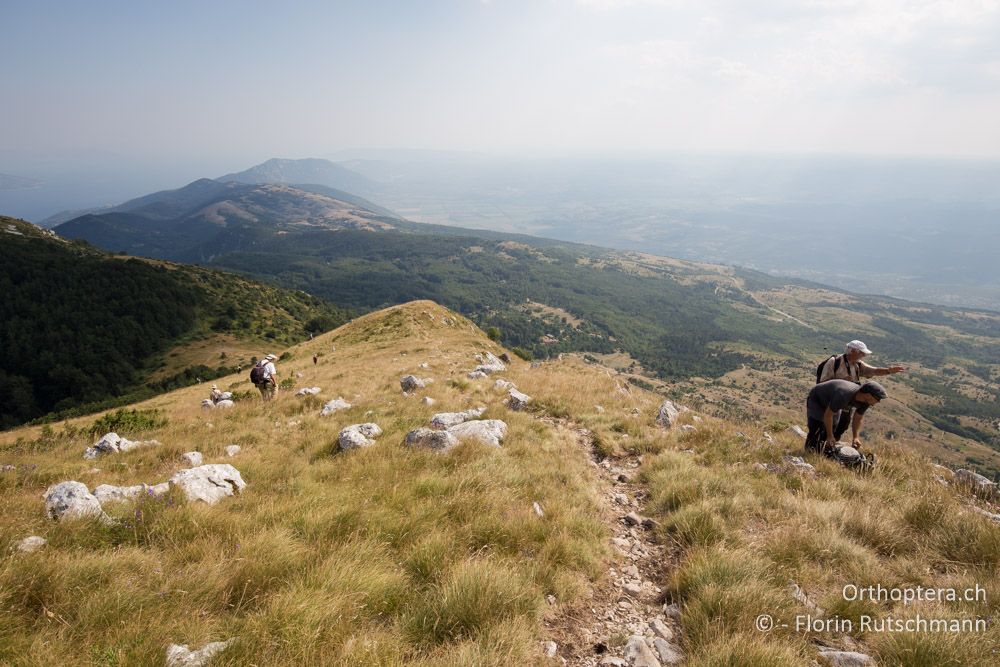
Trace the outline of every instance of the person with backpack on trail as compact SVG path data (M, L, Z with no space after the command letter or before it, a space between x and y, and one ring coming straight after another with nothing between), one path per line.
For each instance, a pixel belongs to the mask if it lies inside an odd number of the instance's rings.
M866 356L872 353L865 343L859 340L852 340L846 345L845 354L831 356L819 364L816 373L816 380L817 384L834 379L839 379L852 382L858 385L862 384L862 378L866 378L889 375L904 372L905 368L901 366L875 367L868 364L863 361ZM853 413L853 408L849 406L841 410L840 417L833 430L834 439L838 441L851 425Z
M274 363L277 357L273 354L268 354L254 366L250 375L251 382L256 385L262 396L262 400L269 401L273 399L277 390L277 385L276 378L277 372Z
M831 456L835 451L838 439L834 434L834 424L843 410L849 407L855 411L851 424L852 428L852 446L856 449L861 446L860 434L865 414L869 408L887 397L885 389L877 382L869 381L860 386L847 380L834 379L814 385L809 393L806 403L807 410L808 430L805 445L806 450L820 452Z

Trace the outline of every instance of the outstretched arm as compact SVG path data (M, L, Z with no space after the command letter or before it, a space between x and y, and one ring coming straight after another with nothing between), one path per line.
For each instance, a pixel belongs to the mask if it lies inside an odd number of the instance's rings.
M861 373L865 377L889 375L904 372L906 370L904 366L876 367L872 366L863 362L859 362Z

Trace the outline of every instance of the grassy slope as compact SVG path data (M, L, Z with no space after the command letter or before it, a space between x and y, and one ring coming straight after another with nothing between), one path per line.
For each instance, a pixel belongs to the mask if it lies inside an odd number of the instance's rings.
M0 435L1 458L20 467L0 477L0 495L7 510L0 521L0 548L32 533L47 536L51 545L34 556L9 555L0 562L0 605L11 613L0 631L0 662L28 650L39 664L156 664L170 640L195 644L236 635L242 639L220 662L236 664L459 664L504 665L545 663L536 653L541 620L580 599L605 568L608 533L599 521L596 480L572 432L539 420L547 414L589 429L602 453L641 452L652 514L663 523L658 535L672 547L660 582L682 607L683 645L694 665L806 665L816 654L810 639L845 646L844 637L753 630L755 616L769 612L786 621L805 610L785 590L792 578L820 605L843 616L926 613L951 617L995 615L1000 597L1000 528L968 510L970 496L933 481L934 468L903 446L873 440L883 465L868 479L817 459L818 479L756 470L752 463L778 461L801 444L787 433L766 444L760 423L704 419L691 434L663 431L652 423L660 397L636 388L621 392L620 377L570 357L534 369L517 362L506 375L537 400L534 413L509 413L489 381L464 380L475 350L498 350L467 321L425 301L371 315L294 349L280 371L304 373L299 384L323 386L323 400L342 395L356 406L330 419L316 417L321 400L282 395L275 404L244 403L228 413L203 413L196 407L206 387L182 389L143 404L163 410L169 425L142 435L160 439L165 445L98 461L98 474L79 456L92 439L75 433L90 420L79 420L47 436L35 428ZM178 469L177 454L197 448L213 463L233 441L245 449L233 462L249 484L245 494L211 508L179 502L120 505L114 512L127 526L52 525L44 519L40 495L48 484L76 478L95 485L161 481ZM854 638L884 665L991 665L1000 640L996 626L985 635L869 635ZM400 444L406 431L425 423L432 412L487 405L487 416L507 419L511 429L503 450L468 445L444 456L409 451ZM987 603L903 608L900 604L845 604L838 591L846 584L984 586ZM372 419L386 430L376 447L344 455L331 446L340 427ZM439 400L434 408L400 395L397 378L410 371L436 380L425 393ZM245 379L231 376L223 385L245 390ZM547 610L541 600L551 592L561 603ZM546 510L542 519L530 511L536 499Z

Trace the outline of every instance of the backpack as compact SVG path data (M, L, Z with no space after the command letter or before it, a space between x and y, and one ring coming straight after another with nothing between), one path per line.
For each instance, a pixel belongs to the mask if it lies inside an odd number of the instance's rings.
M817 366L816 373L816 382L817 384L821 382L822 373L825 366L831 359L835 360L834 364L833 375L835 376L842 360L842 355L834 355L824 360Z
M259 385L266 382L265 371L266 362L264 363L259 362L258 364L253 367L250 373L250 381L255 385Z

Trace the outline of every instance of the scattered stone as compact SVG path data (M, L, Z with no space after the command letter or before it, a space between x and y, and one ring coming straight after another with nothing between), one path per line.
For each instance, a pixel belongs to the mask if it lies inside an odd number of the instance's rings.
M783 458L788 467L797 472L810 476L815 476L816 472L815 467L804 461L801 457L785 455Z
M797 436L803 439L807 437L807 433L798 425L792 425L787 429L792 432Z
M509 398L508 403L508 407L512 410L519 411L525 408L531 402L531 397L514 389L510 389L508 393Z
M863 667L876 664L868 655L856 652L831 650L821 650L819 653L820 660L831 667Z
M634 512L631 512L623 517L623 521L630 526L636 526L640 525L643 521L643 517Z
M640 582L632 581L624 583L621 587L622 591L634 598L640 598L643 593L643 587Z
M547 604L551 605L555 605L557 601L556 597L550 594L545 597Z
M200 407L204 410L214 410L216 406L214 401L210 399L203 399Z
M338 438L338 442L342 451L358 448L370 446L374 444L374 439L382 435L382 430L376 423L364 423L348 426L341 430Z
M960 469L955 471L955 478L960 483L970 487L975 493L983 495L992 495L996 490L997 485L987 478L973 471L966 469Z
M506 364L511 363L511 358L507 352L504 352L499 355L499 360ZM1000 430L1000 423L998 423L998 430Z
M628 483L632 480L631 479L629 475L625 473L621 473L617 475L617 481L621 483Z
M532 369L537 369L541 367L541 363L536 361L535 362L531 362L530 367Z
M124 502L149 492L150 487L144 484L129 486L118 486L103 484L95 488L93 494L101 505L111 502Z
M298 390L295 394L297 396L302 396L315 395L321 392L321 387L305 387Z
M703 421L702 417L697 415L693 415L695 416L692 416L692 420L697 423L699 423Z
M104 512L98 499L91 493L86 485L76 481L66 481L49 487L44 495L46 512L51 519L62 521L61 520L91 517L97 517L103 520L110 520Z
M231 408L235 406L235 401L227 399L223 399L218 401L214 406L218 409L227 409Z
M775 441L774 440L771 434L765 431L763 434L763 439L769 444L773 445Z
M553 658L557 656L558 646L555 641L546 641L542 643L542 650L544 655L549 658Z
M237 456L241 451L241 446L234 444L232 444L225 447L224 451L226 456L230 458Z
M168 481L171 487L180 487L188 501L194 501L199 500L211 505L226 497L232 496L241 492L246 486L238 470L229 464L209 464L179 471Z
M422 363L418 365L418 367L423 370L427 370L431 368L430 367L429 363L425 362Z
M339 397L326 403L323 407L320 413L321 417L327 416L341 410L350 409L352 406L341 397Z
M490 446L499 447L501 442L506 435L508 427L506 423L500 420L473 420L458 424L447 429L449 433L459 440L473 439Z
M613 656L606 656L601 661L599 665L603 667L628 667L628 662L621 658Z
M494 389L500 390L517 389L513 382L504 379L497 379L494 383Z
M695 426L689 424L685 424L680 426L680 429L685 432L694 432L697 430Z
M648 624L653 633L658 637L667 641L672 641L674 634L670 627L662 620L658 618L653 618Z
M662 664L667 665L674 665L683 663L683 654L679 648L663 638L656 637L653 641L657 653Z
M627 495L622 493L615 493L612 497L617 504L626 506L629 505L629 499Z
M623 538L616 537L611 540L614 545L620 549L627 553L631 550L631 544L628 540Z
M475 355L480 364L473 370L489 375L495 372L502 372L506 370L505 364L496 356L489 352Z
M659 660L646 643L643 637L637 635L631 637L625 647L625 657L631 663L632 667L662 667Z
M488 374L478 370L468 372L467 377L469 379L476 380L488 378Z
M673 427L680 412L677 406L670 400L665 400L660 407L656 419L656 424L668 429Z
M977 513L995 522L1000 523L1000 514L993 513L981 508L976 506L972 506L972 509Z
M793 598L802 604L812 613L819 615L823 615L824 611L809 598L799 586L796 582L790 580L788 589Z
M167 648L166 657L166 667L203 667L215 656L225 650L236 639L230 639L225 641L212 642L195 651L190 650L187 645L172 644Z
M407 433L405 440L406 445L412 447L420 447L442 452L446 452L459 444L458 438L450 432L446 430L439 430L427 428L419 428Z
M109 432L103 436L91 447L84 451L84 460L92 460L107 454L113 454L125 452L142 447L159 445L160 444L157 440L141 441L132 441L118 436L117 433Z
M679 605L676 603L672 603L668 604L665 604L663 608L664 615L668 618L679 623L681 619L681 611Z
M48 543L45 538L38 536L28 536L17 543L17 551L24 553L33 553L44 547Z
M181 460L191 467L200 466L203 462L203 457L201 453L196 451L192 451L182 454L180 457Z
M595 405L594 407L596 412L600 414L602 414L605 412L605 408L601 405Z
M544 512L540 504L536 500L532 505L534 513L540 518L544 517Z
M430 406L431 406L435 405L437 401L430 397L426 396L424 397L423 397L421 402L425 405Z
M653 530L657 528L661 525L658 521L648 517L644 517L641 523L642 527L648 530Z
M476 419L482 415L486 410L485 406L460 412L444 413L439 413L432 416L431 421L431 427L439 429L446 429L468 421Z
M406 375L400 379L400 383L401 387L404 392L411 392L417 389L422 389L426 387L426 380L417 377L413 375Z
M299 379L303 378L304 376L302 372L296 372L295 375L296 378Z

